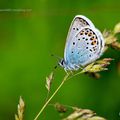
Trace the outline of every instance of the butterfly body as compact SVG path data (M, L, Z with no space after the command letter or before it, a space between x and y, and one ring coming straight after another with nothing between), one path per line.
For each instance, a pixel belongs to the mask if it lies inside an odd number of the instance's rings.
M70 27L67 38L64 53L64 59L61 60L60 65L66 70L70 70L70 71L74 70L78 70L80 68L85 66L99 58L102 55L104 47L104 40L101 33L100 32L93 24L89 19L84 16L80 15L77 15L73 20Z

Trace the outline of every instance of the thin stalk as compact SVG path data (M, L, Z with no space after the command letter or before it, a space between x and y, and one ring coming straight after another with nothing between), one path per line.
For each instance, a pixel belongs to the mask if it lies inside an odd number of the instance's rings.
M79 72L75 74L74 74L67 79L68 80L84 72L82 71Z
M48 100L47 100L43 106L34 119L35 120L37 120L40 115L44 110L49 103L59 90L63 85L65 81L66 81L70 74L66 74L60 85L58 87Z

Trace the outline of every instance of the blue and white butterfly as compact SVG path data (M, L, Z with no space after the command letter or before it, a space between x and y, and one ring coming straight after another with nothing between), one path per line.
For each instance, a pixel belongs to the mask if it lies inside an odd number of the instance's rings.
M70 70L68 71L79 70L77 69L82 68L89 64L93 62L101 56L103 52L105 43L104 44L104 39L101 33L88 18L82 15L77 15L73 20L69 29L69 30L66 42L64 53L64 58L59 62L60 66L62 66L65 70L66 71Z

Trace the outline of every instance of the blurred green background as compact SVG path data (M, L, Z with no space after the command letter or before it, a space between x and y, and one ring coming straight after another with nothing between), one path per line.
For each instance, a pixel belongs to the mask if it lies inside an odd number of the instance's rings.
M45 86L45 78L53 69L57 62L56 58L50 57L51 53L55 54L62 57L63 56L65 40L67 35L68 29L72 20L75 15L80 14L84 15L91 19L97 28L99 28L102 32L105 28L108 29L113 29L114 25L120 21L120 0L54 0L33 0L35 1L23 0L19 1L15 0L0 0L0 120L14 120L14 115L17 111L17 106L20 94L26 102L25 120L32 120L38 112L44 103L47 92ZM96 80L86 75L77 76L67 82L53 99L51 102L53 103L58 102L69 105L76 106L82 108L86 108L91 109L97 112L101 116L105 117L109 120L120 120L119 112L120 114L120 75L117 64L120 60L120 52L110 49L104 54L104 57L111 57L115 59L109 67L109 71L102 72L100 80ZM52 106L48 106L44 113L40 116L39 120L59 120L61 119L59 115ZM64 70L59 68L56 73L51 92L53 92L60 83L64 75ZM30 9L25 11L1 11L4 9Z

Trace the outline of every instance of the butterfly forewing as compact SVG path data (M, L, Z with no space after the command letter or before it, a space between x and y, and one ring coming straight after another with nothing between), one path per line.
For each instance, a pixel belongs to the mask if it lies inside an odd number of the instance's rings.
M94 27L94 25L89 19L82 15L79 15L75 16L70 26L67 38L67 40L73 39L72 38L79 30L80 29L83 27L87 26Z
M69 42L69 40L70 42L75 35L82 27L89 26L94 28L94 25L93 24L89 19L82 15L78 15L76 16L75 17L72 22L70 26L67 38L66 43L64 55L65 58L66 56L66 49L69 45L68 46Z

